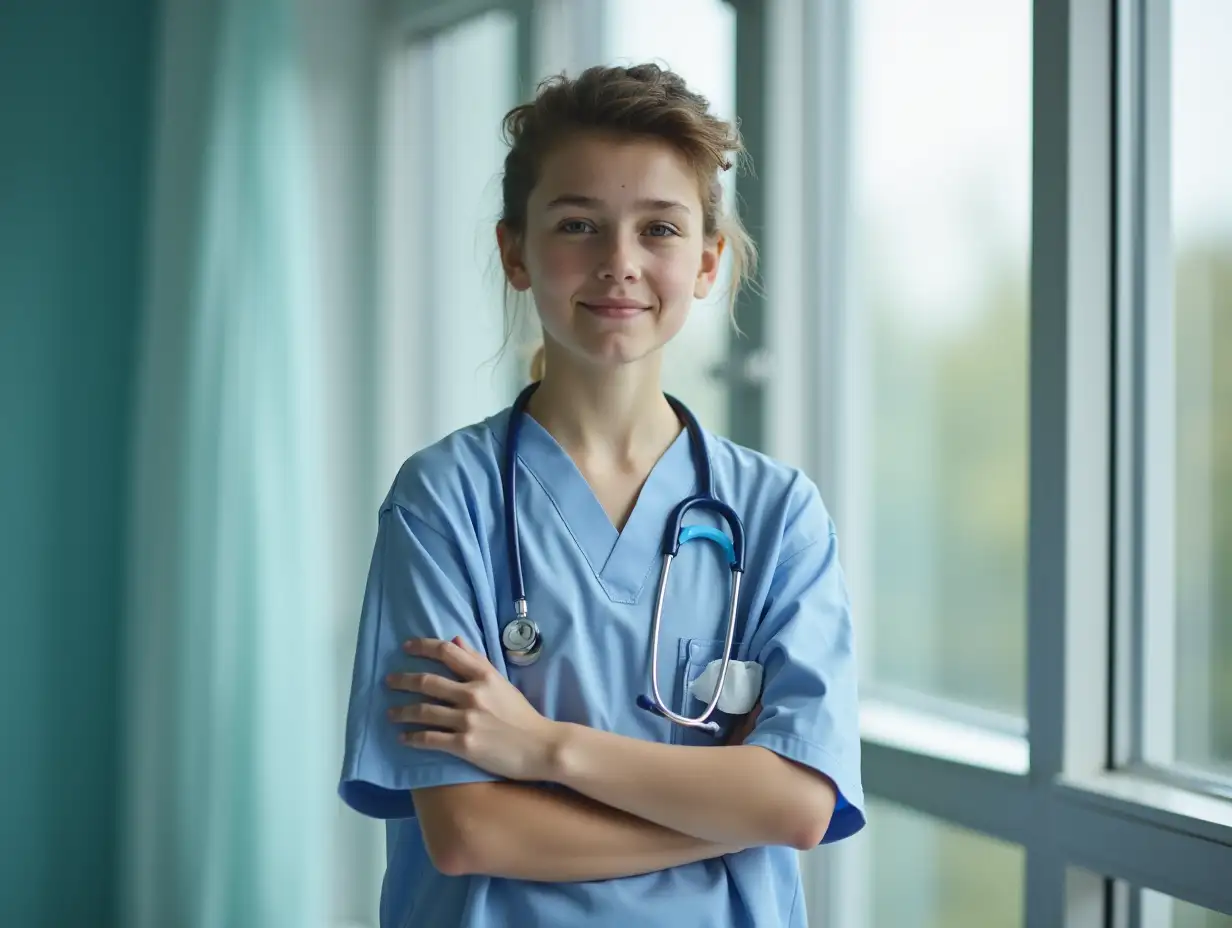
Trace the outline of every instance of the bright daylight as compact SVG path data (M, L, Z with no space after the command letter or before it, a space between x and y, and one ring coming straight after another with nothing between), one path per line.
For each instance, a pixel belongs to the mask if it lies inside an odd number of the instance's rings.
M12 0L0 5L0 327L4 640L0 705L9 739L0 825L0 925L72 928L1232 928L1232 2L1200 0Z

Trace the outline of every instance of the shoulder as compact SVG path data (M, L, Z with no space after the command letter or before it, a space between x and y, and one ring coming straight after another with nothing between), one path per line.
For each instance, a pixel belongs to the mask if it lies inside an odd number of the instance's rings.
M707 433L706 437L716 481L716 491L727 498L746 519L755 516L761 520L772 519L781 537L780 560L785 560L814 542L826 540L835 533L834 523L817 485L803 470L721 436Z
M458 429L411 455L401 465L381 506L382 514L396 506L442 532L461 516L474 513L493 493L500 494L499 445L496 432L499 423L506 414L506 410L491 417Z

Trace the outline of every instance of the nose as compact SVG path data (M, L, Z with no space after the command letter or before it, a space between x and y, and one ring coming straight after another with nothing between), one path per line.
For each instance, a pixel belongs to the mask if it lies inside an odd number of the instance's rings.
M637 244L635 238L631 242L629 234L623 231L617 231L604 238L603 251L598 267L598 275L601 280L628 282L640 279L640 267L637 260Z

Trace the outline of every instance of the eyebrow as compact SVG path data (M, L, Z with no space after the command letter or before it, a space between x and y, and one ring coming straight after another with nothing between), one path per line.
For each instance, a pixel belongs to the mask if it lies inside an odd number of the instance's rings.
M604 205L603 201L597 198L576 194L563 194L553 199L547 204L546 209L550 209L566 206L571 206L587 208L599 208ZM640 209L660 211L678 210L687 213L691 210L683 203L672 200L650 198L638 200L634 205Z

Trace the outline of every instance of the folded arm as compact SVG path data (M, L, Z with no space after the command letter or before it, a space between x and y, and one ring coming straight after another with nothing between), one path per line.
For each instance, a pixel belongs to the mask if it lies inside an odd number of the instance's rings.
M602 880L642 874L709 859L744 849L742 845L709 841L687 835L575 794L553 792L528 783L495 782L432 787L413 791L415 806L430 857L437 869L449 875L476 874L532 881L559 882Z
M814 485L803 480L758 623L747 649L765 669L761 697L767 712L745 744L730 746L681 746L647 742L571 724L561 724L551 733L547 778L605 804L701 839L750 845L785 844L802 850L815 847L828 836L838 838L862 828L857 682L849 601L839 561L834 527ZM842 827L829 836L840 794L837 782L842 784L844 808L835 822Z
M568 723L558 723L546 777L603 804L702 840L737 846L788 845L802 850L815 847L824 836L838 797L829 778L756 745L709 746L678 746L645 741Z
M440 700L391 709L392 721L431 726L403 734L407 745L454 754L495 775L518 781L550 781L665 828L724 846L747 847L775 844L804 848L816 846L825 834L838 797L829 778L757 745L681 746L658 743L544 718L486 658L457 638L452 641L412 640L406 644L408 653L433 657L460 677L455 682L433 674L390 674L387 685Z

